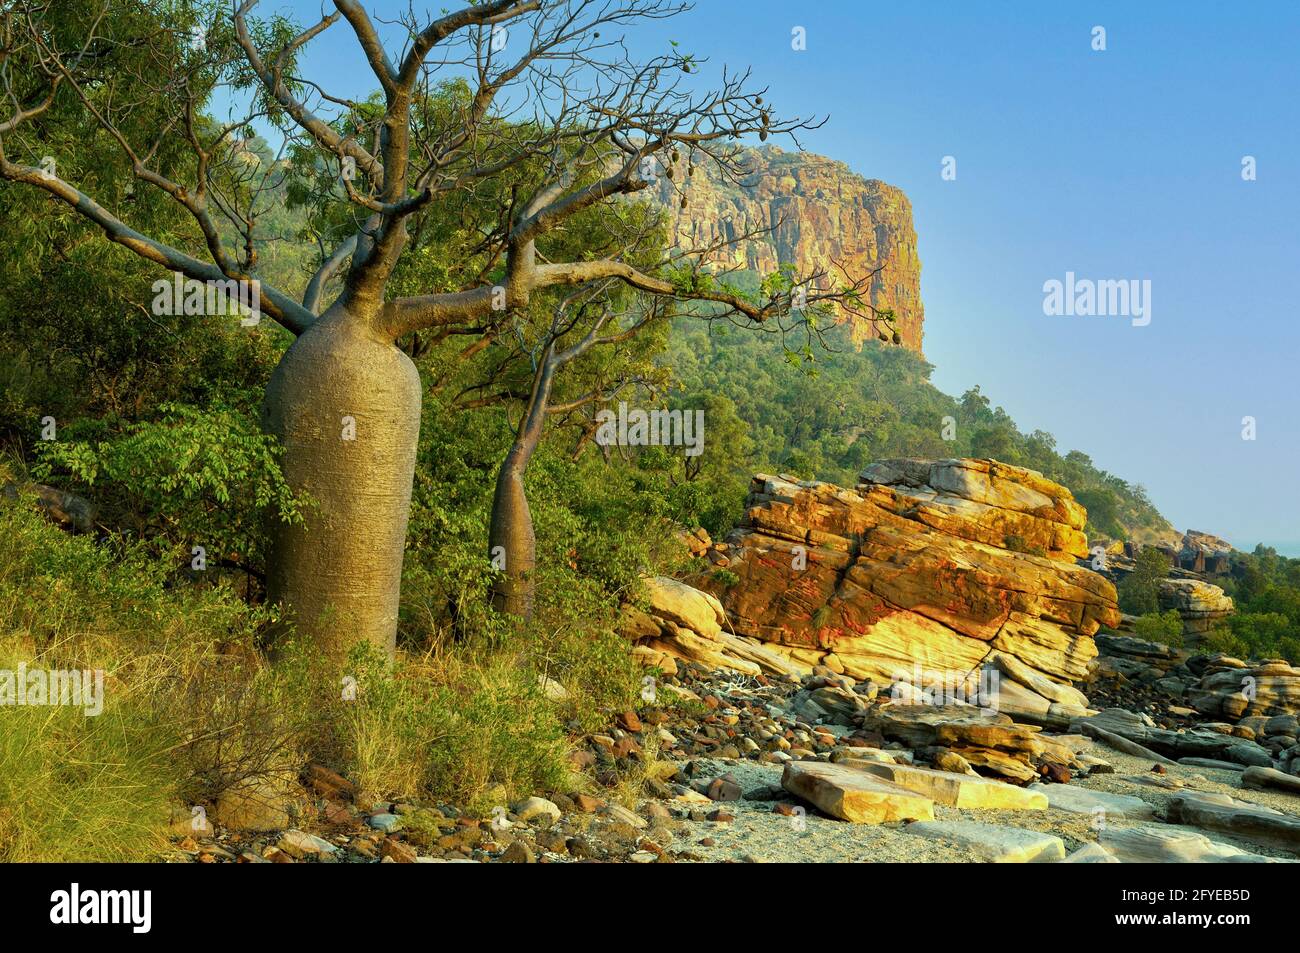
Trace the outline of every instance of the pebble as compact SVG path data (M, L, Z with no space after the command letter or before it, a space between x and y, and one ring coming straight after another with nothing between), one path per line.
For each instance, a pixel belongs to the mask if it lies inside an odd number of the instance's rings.
M301 859L308 857L319 858L334 854L339 848L320 838L297 829L292 829L284 832L277 843L280 850L294 858Z
M553 823L561 819L562 813L558 805L552 801L538 796L533 796L522 802L514 808L514 813L520 821L527 822L543 816Z

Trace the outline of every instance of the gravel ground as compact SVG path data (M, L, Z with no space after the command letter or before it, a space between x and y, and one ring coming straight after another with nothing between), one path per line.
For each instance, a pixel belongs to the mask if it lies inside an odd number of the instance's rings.
M858 825L829 818L810 808L802 821L773 813L774 800L745 800L723 805L737 815L733 823L687 821L674 846L708 861L761 862L873 862L942 863L979 862L973 852L906 833L906 824ZM1050 809L1042 811L976 811L935 805L936 820L972 820L1052 833L1062 838L1068 854L1098 837L1091 816ZM1086 788L1138 797L1155 807L1157 821L1109 821L1115 827L1159 822L1170 799L1179 792L1136 782L1128 775L1142 777L1151 774L1151 763L1092 742L1086 753L1111 763L1116 774L1097 774L1070 783ZM1242 790L1239 772L1170 765L1166 777L1184 781L1186 789L1227 794L1245 801L1300 816L1300 796L1278 791ZM746 794L780 786L781 767L748 761L711 761L714 774L732 773ZM1209 831L1199 831L1211 840L1267 856L1294 858L1295 854ZM799 801L788 794L776 799L796 805Z

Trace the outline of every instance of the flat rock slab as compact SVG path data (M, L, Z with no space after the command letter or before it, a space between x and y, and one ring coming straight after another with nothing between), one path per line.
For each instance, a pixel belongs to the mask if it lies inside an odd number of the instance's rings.
M1120 863L1175 863L1208 862L1253 863L1276 862L1272 859L1233 847L1212 842L1202 834L1173 827L1148 825L1128 828L1109 828L1102 831L1099 838L1100 845Z
M856 762L842 762L853 768L870 773L946 806L974 809L1012 809L1041 810L1048 806L1049 800L1046 795L998 781L966 774L864 760Z
M1158 763L1173 766L1174 761L1132 740L1128 737L1111 731L1099 724L1094 724L1090 719L1071 723L1071 728L1077 724L1084 733L1121 752Z
M1040 728L1013 723L1009 716L960 705L905 705L895 704L874 710L864 719L863 727L869 730L879 730L885 737L903 741L913 747L936 745L958 748L972 746L1034 756L1042 754L1042 745L1037 738Z
M1272 788L1300 795L1300 777L1270 768L1252 766L1247 768L1243 771L1241 779L1243 788L1263 789Z
M1139 797L1098 791L1069 784L1034 785L1029 786L1030 791L1041 792L1051 808L1079 814L1087 814L1106 818L1136 820L1153 818L1154 808Z
M1183 792L1171 799L1167 813L1170 822L1226 833L1246 839L1290 850L1300 850L1300 817L1279 812L1265 807L1234 799L1226 795L1198 792Z
M933 820L932 800L863 771L826 762L790 762L785 767L781 784L786 790L807 801L827 814L849 822L874 824L908 820Z
M1251 766L1266 767L1272 767L1274 761L1266 748L1252 742L1244 741L1228 747L1223 753L1224 757L1239 764Z
M968 821L927 821L909 825L906 832L933 839L951 841L976 853L985 863L1004 863L1054 862L1065 859L1064 843L1061 838L1041 832Z
M1096 842L1089 842L1079 849L1072 853L1061 862L1066 863L1119 863L1120 861L1106 848Z
M1178 764L1186 766L1240 772L1244 770L1245 766L1238 763L1209 758L1193 757L1178 758Z

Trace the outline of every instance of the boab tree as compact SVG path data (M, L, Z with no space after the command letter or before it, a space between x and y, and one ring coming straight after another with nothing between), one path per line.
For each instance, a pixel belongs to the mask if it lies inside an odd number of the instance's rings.
M376 20L357 0L334 0L335 10L301 31L278 17L256 19L257 0L231 0L229 5L155 0L10 0L0 11L0 82L7 110L0 116L0 179L38 190L100 227L108 240L190 279L202 282L259 281L259 187L224 193L217 172L255 119L275 124L293 149L315 149L323 166L339 170L334 200L347 208L355 228L322 256L301 298L261 282L261 310L296 336L267 384L263 423L282 441L284 476L315 503L304 526L275 527L267 588L299 628L331 650L363 638L391 651L395 641L400 577L421 405L419 377L410 358L394 344L417 331L457 329L488 336L545 290L611 279L651 296L710 303L755 325L792 312L793 294L745 295L679 267L670 275L639 269L618 255L582 260L545 260L537 244L582 211L644 190L648 175L680 149L727 167L737 137L795 134L811 121L777 118L746 76L723 72L715 87L697 90L692 76L702 65L678 50L637 60L613 31L678 14L685 6L660 0L483 0L421 23L412 13L391 24ZM390 293L391 279L408 243L408 221L421 210L540 156L547 174L509 203L497 241L500 266L482 283L403 296ZM192 241L168 243L132 228L126 208L61 177L41 136L45 116L76 114L125 159L141 187L158 191L192 221ZM327 30L349 29L379 87L378 105L344 98L297 70L301 50ZM450 126L424 124L418 111L447 76L463 77L473 92ZM247 104L239 120L220 124L207 118L214 90ZM139 66L127 75L103 67L107 53L129 43ZM179 141L192 153L188 169L164 171L155 159ZM147 133L131 120L143 97L164 119ZM338 293L326 304L324 291L337 274Z

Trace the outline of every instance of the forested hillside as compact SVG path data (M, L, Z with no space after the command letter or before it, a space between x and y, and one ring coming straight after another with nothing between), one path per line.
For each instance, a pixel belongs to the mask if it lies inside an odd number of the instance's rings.
M666 362L676 372L684 405L713 405L717 431L711 432L705 457L726 456L739 477L757 470L780 471L852 486L861 470L872 461L895 456L952 457L989 457L1035 469L1070 488L1089 511L1089 533L1144 542L1176 535L1147 496L1143 487L1096 467L1082 450L1058 451L1055 438L1046 431L1025 432L977 386L957 399L941 392L929 380L932 366L912 351L870 340L858 351L838 328L826 332L825 343L805 341L800 349L776 335L739 333L720 324L681 321L675 326Z

